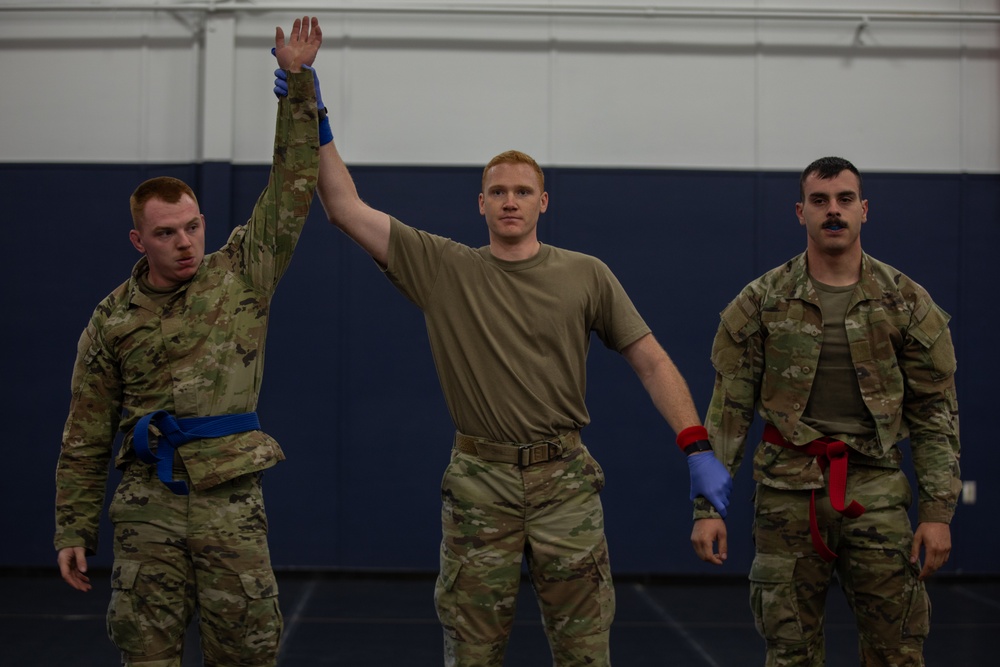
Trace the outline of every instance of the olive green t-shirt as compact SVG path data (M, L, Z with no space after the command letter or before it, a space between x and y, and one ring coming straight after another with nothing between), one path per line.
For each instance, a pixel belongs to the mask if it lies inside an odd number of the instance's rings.
M856 285L840 287L827 285L816 280L810 279L820 299L823 323L822 345L812 389L807 406L802 417L802 422L831 437L840 438L846 435L862 436L865 440L876 436L874 421L864 402L851 356L845 321L848 308Z
M423 311L432 353L444 396L457 429L463 433L499 441L531 442L585 426L590 420L585 403L587 354L592 330L606 346L618 352L650 332L617 279L603 262L591 256L543 244L531 259L511 262L495 258L486 247L475 249L443 237L423 232L392 218L387 275L394 285Z

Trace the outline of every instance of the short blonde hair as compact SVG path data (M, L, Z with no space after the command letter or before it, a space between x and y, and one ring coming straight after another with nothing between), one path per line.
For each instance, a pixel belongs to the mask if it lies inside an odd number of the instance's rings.
M481 187L485 192L485 185L488 172L491 168L500 164L526 164L533 168L538 176L541 189L544 192L544 175L542 170L536 161L530 156L520 151L514 150L508 150L496 156L489 161L483 170Z

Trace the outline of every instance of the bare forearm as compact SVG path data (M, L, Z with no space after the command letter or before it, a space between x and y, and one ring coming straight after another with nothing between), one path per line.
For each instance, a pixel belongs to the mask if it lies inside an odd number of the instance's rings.
M650 334L637 341L628 347L623 352L637 374L657 409L675 432L679 432L686 427L702 424L688 387L676 366L663 349Z
M678 433L687 427L701 423L687 384L671 360L667 356L661 364L662 368L648 379L643 379L643 383L649 393L654 404L673 430Z
M370 207L361 200L353 180L334 143L330 142L320 147L320 171L317 191L322 205L329 220L348 235L363 248L382 266L387 266L390 223L388 215Z

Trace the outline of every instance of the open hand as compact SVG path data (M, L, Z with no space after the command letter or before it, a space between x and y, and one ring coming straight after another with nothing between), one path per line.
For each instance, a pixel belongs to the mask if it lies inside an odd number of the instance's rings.
M295 19L287 40L281 27L276 27L274 54L281 68L293 72L300 72L303 65L309 66L313 63L322 42L322 34L317 17L304 16L300 19Z

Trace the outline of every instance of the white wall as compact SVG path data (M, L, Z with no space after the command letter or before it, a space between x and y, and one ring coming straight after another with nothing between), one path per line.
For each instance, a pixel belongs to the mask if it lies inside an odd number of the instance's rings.
M498 7L501 3L468 2L218 2L216 8L238 6L238 11L203 11L179 0L159 0L159 5L189 5L181 10L108 9L125 0L91 0L89 10L9 11L26 0L0 0L0 162L269 162L273 127L272 56L274 25L289 28L294 15L319 14L325 40L316 64L340 149L351 164L477 165L506 148L525 149L545 165L797 170L820 154L843 154L867 170L1000 173L998 110L1000 103L1000 22L872 21L863 28L854 20L642 17L622 16L638 2L520 2L539 12L481 14L427 11L431 6ZM645 3L654 8L845 10L855 6L876 13L869 2L714 0L697 3L660 0ZM998 0L879 0L877 10L984 13L996 19ZM351 5L371 9L390 5L414 10L402 13L307 10ZM617 8L618 17L560 13L567 8ZM276 11L248 11L256 3Z

